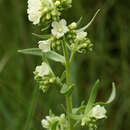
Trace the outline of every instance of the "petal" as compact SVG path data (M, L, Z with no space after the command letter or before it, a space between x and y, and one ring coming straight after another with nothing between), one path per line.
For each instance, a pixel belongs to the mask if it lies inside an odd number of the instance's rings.
M64 19L63 19L59 22L63 27L63 25L66 26L67 24L66 20Z

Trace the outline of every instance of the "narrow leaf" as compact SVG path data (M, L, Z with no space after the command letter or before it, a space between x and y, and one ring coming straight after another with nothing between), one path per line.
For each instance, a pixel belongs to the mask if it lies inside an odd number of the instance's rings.
M85 113L88 113L92 107L95 101L97 95L97 91L99 86L99 80L97 80L92 89L89 100L88 99L88 103L86 107Z
M83 31L87 29L87 28L91 26L91 25L94 21L97 15L100 11L100 10L99 8L91 20L87 25L82 28L76 31Z
M52 35L41 35L33 33L31 34L33 35L44 40L48 40L51 36Z
M83 117L83 115L81 115L71 114L70 117L74 120L81 120Z
M83 17L81 16L77 23L78 28L79 27L83 19Z
M74 88L74 85L69 86L68 87L65 83L61 89L60 93L68 96L69 95L71 95Z
M48 58L54 61L63 63L64 65L65 61L65 58L61 55L53 51L50 51L46 53L47 58Z
M66 74L66 71L64 71L61 76L60 79L61 83L65 78Z
M115 100L116 94L116 89L114 81L112 84L112 92L107 102L105 103L107 104L111 104L109 103L113 102L114 98Z
M30 48L28 49L18 50L19 53L32 55L41 56L42 56L42 53L40 49L38 48Z
M57 121L52 125L51 130L56 130L57 129L58 121Z
M45 30L49 29L50 25L46 26L45 28L41 29L41 31L45 31Z
M96 105L100 105L104 106L109 104L112 103L116 96L116 89L114 81L112 84L112 91L110 96L108 100L106 101L108 102L98 102L94 104Z

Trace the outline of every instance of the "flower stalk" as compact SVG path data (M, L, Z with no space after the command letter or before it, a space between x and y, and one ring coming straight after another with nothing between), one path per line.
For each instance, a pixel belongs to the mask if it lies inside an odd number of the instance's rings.
M66 82L69 88L71 84L71 80L70 67L70 62L68 50L64 39L63 44L63 48L65 59L66 64L65 62L66 72ZM69 130L70 130L74 129L72 128L73 126L72 125L72 121L70 116L72 113L72 95L68 95L70 96L66 96L66 100L67 112L69 123Z

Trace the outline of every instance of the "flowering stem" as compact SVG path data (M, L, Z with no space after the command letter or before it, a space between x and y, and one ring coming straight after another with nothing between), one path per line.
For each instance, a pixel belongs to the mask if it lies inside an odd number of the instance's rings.
M64 53L66 64L65 63L66 71L66 82L68 86L69 88L71 84L70 67L70 63L69 56L67 48L65 41L64 39L63 43L63 47ZM72 121L70 116L72 113L72 95L68 96L66 96L66 101L67 111L69 123L69 130L72 130L73 125L72 127Z

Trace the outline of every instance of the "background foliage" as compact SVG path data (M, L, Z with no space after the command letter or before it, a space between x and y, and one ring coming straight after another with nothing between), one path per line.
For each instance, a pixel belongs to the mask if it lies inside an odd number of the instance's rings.
M100 125L99 130L128 130L130 127L130 79L130 51L129 53L130 46L129 42L130 28L130 14L129 16L130 9L130 5L128 0L121 1L115 0L73 0L73 8L65 12L65 16L68 20L69 23L75 20L77 21L82 14L84 18L83 24L87 23L91 18L97 9L101 8L100 14L97 18L93 25L88 29L88 35L91 39L94 44L94 49L93 53L86 55L76 55L72 65L72 81L78 84L73 95L74 99L73 107L79 105L81 101L85 99L87 101L92 85L97 78L101 79L101 88L100 88L97 100L105 100L109 96L111 89L111 82L115 81L117 86L117 95L116 99L113 104L109 106L108 111L109 115L107 120ZM58 92L55 88L51 89L48 94L43 95L42 91L39 91L37 86L34 82L33 77L33 71L36 65L41 62L39 57L27 56L16 53L18 49L28 48L37 46L37 41L40 39L37 39L30 34L33 32L40 32L39 27L37 28L28 22L26 11L27 7L27 1L23 0L22 1L14 0L0 0L0 10L1 14L0 21L0 130L42 130L40 122L43 117L48 114L48 109L51 108L54 112L58 114L64 111L60 104L64 104L64 99ZM60 72L63 68L58 64L52 64L55 68L56 73Z

